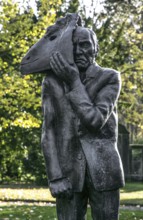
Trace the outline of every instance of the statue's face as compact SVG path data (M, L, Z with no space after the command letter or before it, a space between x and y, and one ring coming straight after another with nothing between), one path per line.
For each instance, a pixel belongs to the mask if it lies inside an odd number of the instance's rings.
M76 64L80 71L81 70L86 70L91 63L93 63L95 52L94 48L94 44L91 38L90 33L88 29L81 27L79 27L75 30L73 38L74 50L74 60Z

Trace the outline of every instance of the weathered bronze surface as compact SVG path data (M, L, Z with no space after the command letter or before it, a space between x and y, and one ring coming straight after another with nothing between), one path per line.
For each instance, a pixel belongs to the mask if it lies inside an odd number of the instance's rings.
M76 25L81 25L81 21L79 16L76 14L68 14L65 18L61 18L57 20L55 24L47 28L47 30L45 34L36 44L32 46L26 55L22 60L21 65L21 71L23 75L30 73L33 73L42 72L51 68L50 65L50 56L51 58L53 52L58 51L62 54L65 59L71 64L73 64L74 63L72 49L73 51L72 37L72 33L73 31L76 27Z
M60 19L52 26L48 28L44 37L36 44L32 47L22 61L21 70L23 74L42 72L46 73L42 86L42 105L44 118L42 132L42 148L45 159L50 191L55 198L56 196L58 220L84 220L85 218L88 200L91 206L92 218L95 220L118 220L119 196L119 188L124 185L124 178L122 164L117 147L117 137L118 133L117 128L118 120L116 106L121 87L120 73L112 69L100 67L95 61L98 51L98 42L95 33L91 30L81 26L81 18L76 14L69 14L64 18Z

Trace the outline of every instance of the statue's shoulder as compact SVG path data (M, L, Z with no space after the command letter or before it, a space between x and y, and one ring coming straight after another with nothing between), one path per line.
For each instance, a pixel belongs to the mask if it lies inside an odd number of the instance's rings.
M120 78L120 72L117 71L117 70L110 68L103 67L99 65L96 63L95 63L91 65L87 71L87 75L90 77L94 77L92 78L99 79L99 77L102 81L102 79L115 78Z
M64 91L64 89L62 81L59 80L53 72L52 73L50 72L48 73L47 74L43 80L42 85L42 93L46 93L52 96L59 96L63 95Z
M95 67L97 68L101 71L108 74L114 74L119 75L120 73L120 72L114 69L100 66L101 65L96 65Z
M62 87L63 86L62 81L59 80L56 75L52 72L48 72L46 76L44 78L42 84L42 86L47 86L45 87L49 86L47 87L51 86L49 87L55 89L58 88L60 85Z
M94 65L94 68L96 72L100 72L101 75L106 78L107 77L112 78L116 79L114 78L120 79L120 72L114 69L105 67L101 67L100 65Z
M58 80L54 73L49 71L44 78L42 82L42 85L48 86L54 84L58 84Z

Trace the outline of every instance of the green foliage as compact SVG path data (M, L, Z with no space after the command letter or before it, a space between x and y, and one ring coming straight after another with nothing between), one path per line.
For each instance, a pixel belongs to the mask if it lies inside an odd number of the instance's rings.
M127 210L121 210L119 215L119 219L122 220L142 220L142 211Z
M20 206L14 205L16 206L1 206L0 209L0 219L5 219L12 220L10 219L17 220L26 220L24 219L33 220L56 220L56 211L55 207L45 206L40 206L34 205L30 206L26 205Z
M0 56L0 82L1 86L0 93L0 137L1 135L0 144L0 181L7 181L11 179L26 181L34 180L39 182L44 179L46 182L46 177L44 163L41 153L40 142L42 117L41 106L41 88L42 76L38 76L30 75L22 78L19 69L21 60L29 48L45 33L45 29L54 22L56 14L55 10L57 10L60 4L60 1L51 1L41 0L38 10L38 16L36 16L30 7L26 7L20 8L19 5L10 0L2 0L0 3Z
M42 75L37 76L31 75L22 78L19 71L19 66L22 58L30 47L39 39L43 36L46 28L54 22L56 18L64 15L68 12L75 12L79 11L84 19L85 26L92 28L97 34L99 40L100 50L99 56L96 61L102 66L114 68L120 71L122 76L122 90L118 106L119 112L119 118L122 123L136 127L138 137L142 137L143 131L142 119L143 117L143 93L142 89L143 79L143 40L142 11L143 7L141 3L136 0L130 2L126 1L104 1L104 10L97 10L96 5L94 6L92 1L90 9L92 13L87 13L87 9L85 5L77 0L70 1L64 0L40 0L36 1L37 5L37 12L36 16L27 1L27 6L19 7L18 3L15 3L11 0L1 0L0 3L0 93L0 181L12 179L24 181L34 180L39 182L46 179L44 163L40 147L41 125L42 120L41 105L41 89Z
M137 192L140 193L142 191L143 194L143 184L138 182L127 182L125 186L121 191L122 192L128 193L126 192L130 193L128 192L135 192L133 193Z
M47 206L46 204L45 206L39 205L34 205L34 204L29 206L27 205L19 205L21 206L15 205L2 206L0 207L1 215L0 213L0 218L5 219L12 220L26 220L24 219L33 220L31 219L38 220L57 220L56 210L54 206L53 208L52 205ZM118 219L123 220L142 220L142 211L126 210L120 210L120 215L119 213L120 218ZM87 220L91 220L91 212L90 208L88 208L87 215Z

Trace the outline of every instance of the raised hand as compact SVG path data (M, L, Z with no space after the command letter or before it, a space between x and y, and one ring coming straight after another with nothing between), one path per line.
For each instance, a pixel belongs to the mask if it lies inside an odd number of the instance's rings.
M70 65L63 57L59 52L55 52L52 56L50 60L50 64L52 69L54 72L58 77L59 78L71 87L73 87L76 81L76 84L78 80L80 80L79 76L79 72L76 66L77 65Z

